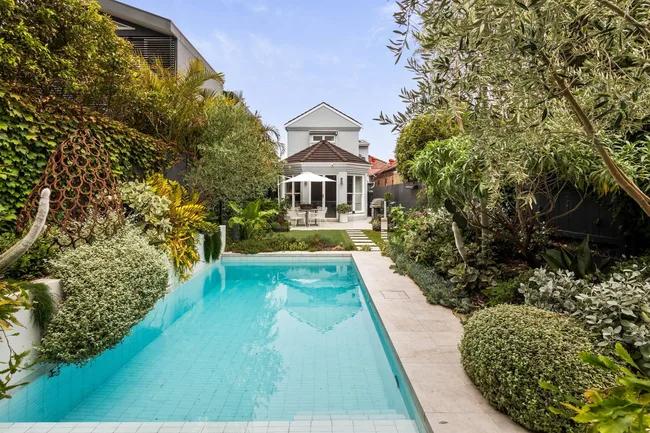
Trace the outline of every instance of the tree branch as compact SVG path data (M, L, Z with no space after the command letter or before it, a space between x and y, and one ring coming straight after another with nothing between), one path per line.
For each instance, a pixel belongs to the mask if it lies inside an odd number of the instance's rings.
M644 25L638 21L618 6L614 4L607 0L595 0L599 3L612 11L621 17L625 19L628 23L632 25L642 32L646 38L650 39L650 30Z

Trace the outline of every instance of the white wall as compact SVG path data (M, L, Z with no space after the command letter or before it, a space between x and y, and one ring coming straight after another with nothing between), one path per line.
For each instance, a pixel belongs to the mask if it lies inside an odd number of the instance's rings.
M329 130L338 131L338 135L336 139L336 145L356 155L359 155L359 132L361 128L356 124L328 108L321 107L288 126L287 128L287 155L290 156L304 149L310 145L309 138L309 131L325 131Z

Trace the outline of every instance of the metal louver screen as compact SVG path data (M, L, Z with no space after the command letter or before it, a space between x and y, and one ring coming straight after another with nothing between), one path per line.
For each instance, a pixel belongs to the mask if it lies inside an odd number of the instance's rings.
M135 50L145 58L148 63L153 63L156 58L160 58L164 67L169 69L176 70L176 42L175 38L169 36L151 37L138 37L133 36L129 37L125 37L125 39L132 43Z

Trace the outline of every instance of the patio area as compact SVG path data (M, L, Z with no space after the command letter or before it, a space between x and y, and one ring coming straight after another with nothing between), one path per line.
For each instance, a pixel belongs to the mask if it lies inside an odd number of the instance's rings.
M363 220L351 221L344 223L339 222L335 220L329 220L325 222L320 222L320 225L311 225L307 226L303 225L295 226L295 225L291 227L291 231L310 230L346 230L353 229L364 230L368 230L372 228L369 218Z

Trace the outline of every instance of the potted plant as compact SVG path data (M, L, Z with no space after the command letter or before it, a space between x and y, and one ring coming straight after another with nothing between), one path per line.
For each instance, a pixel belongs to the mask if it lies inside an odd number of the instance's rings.
M348 222L348 214L352 209L350 205L345 203L341 203L336 206L336 212L337 210L339 222L344 223Z

